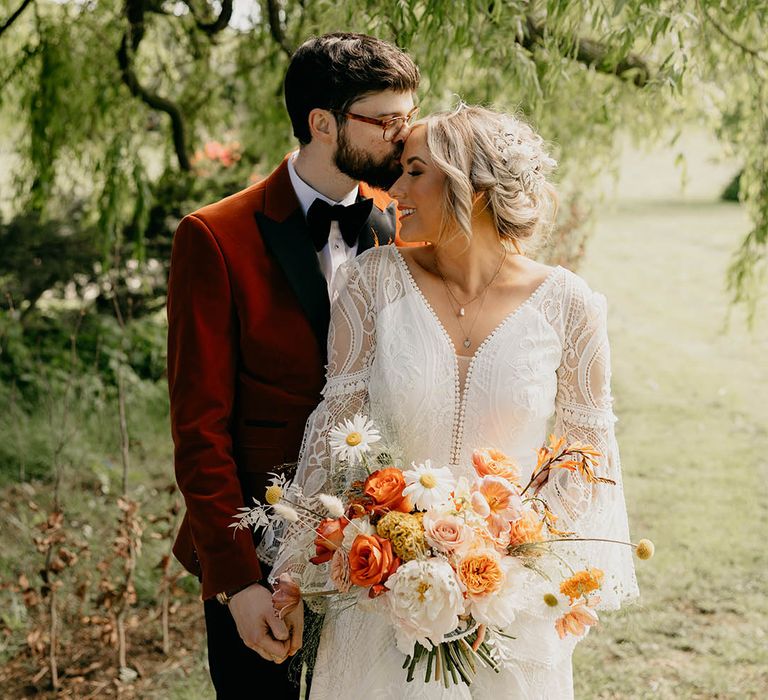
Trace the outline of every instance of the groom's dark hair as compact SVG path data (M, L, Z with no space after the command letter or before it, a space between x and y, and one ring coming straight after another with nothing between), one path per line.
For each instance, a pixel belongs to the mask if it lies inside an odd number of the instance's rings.
M332 33L309 39L296 50L289 65L284 82L285 102L296 138L304 145L312 141L307 118L311 110L316 108L345 112L352 103L367 95L386 90L401 92L415 92L419 83L419 70L410 57L394 45L367 35L350 33ZM336 114L337 121L341 123L342 116Z

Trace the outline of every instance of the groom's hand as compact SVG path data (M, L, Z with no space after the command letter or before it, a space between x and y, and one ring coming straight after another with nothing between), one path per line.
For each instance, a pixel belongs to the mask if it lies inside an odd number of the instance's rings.
M303 610L301 605L296 609L302 612L297 623L289 614L284 621L279 619L273 607L271 591L259 584L253 584L232 596L229 607L236 624L238 632L245 645L254 650L265 659L280 664L292 653L301 646L301 638L303 623ZM295 633L298 628L298 644L295 648Z

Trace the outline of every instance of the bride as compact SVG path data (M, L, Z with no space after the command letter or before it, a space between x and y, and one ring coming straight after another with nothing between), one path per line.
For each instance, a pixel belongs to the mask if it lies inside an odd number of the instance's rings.
M329 428L359 412L367 415L380 427L385 444L397 445L405 463L426 461L449 466L457 476L471 477L471 454L474 448L493 446L516 460L524 484L536 466L536 449L544 443L549 428L573 441L590 443L602 453L600 474L618 482L615 487L587 484L560 470L552 474L540 493L559 517L558 527L584 535L628 540L618 449L614 437L605 299L568 269L540 264L523 254L552 220L556 193L545 177L555 164L543 148L542 140L529 126L514 117L482 108L462 105L453 112L435 114L416 124L402 153L403 174L389 192L398 200L402 240L429 244L410 248L387 246L372 249L347 264L333 305L329 344L329 361L324 400L308 420L297 478L308 495L324 490L329 477ZM575 638L558 639L552 621L535 606L518 615L508 630L514 659L498 673L482 669L471 687L405 681L403 662L387 620L349 602L328 605L311 686L311 700L430 698L569 698L573 696L571 661ZM614 608L638 593L629 548L595 543L573 545L568 554L605 571L601 608ZM290 565L290 545L282 550L274 571L291 568L304 587L311 572Z

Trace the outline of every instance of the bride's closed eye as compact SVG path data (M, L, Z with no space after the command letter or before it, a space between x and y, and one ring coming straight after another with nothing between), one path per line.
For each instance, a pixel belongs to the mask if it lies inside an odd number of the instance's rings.
M408 171L407 174L413 177L419 176L420 175L424 173L421 171Z

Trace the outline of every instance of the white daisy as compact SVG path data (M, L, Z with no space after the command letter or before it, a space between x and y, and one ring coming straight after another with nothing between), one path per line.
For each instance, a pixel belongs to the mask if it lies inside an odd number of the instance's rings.
M370 445L381 440L381 435L367 416L356 414L351 420L347 419L330 430L329 437L329 444L333 455L354 465L358 464L361 460L363 455L370 451Z
M564 595L555 587L542 587L539 594L535 596L534 600L535 604L534 612L544 618L553 621L566 613L570 610L570 602L568 596Z
M403 496L411 496L415 507L422 510L426 510L444 504L449 498L456 485L456 481L448 467L434 468L431 464L431 460L427 459L423 464L416 465L412 462L413 469L402 472L407 486L403 491Z

